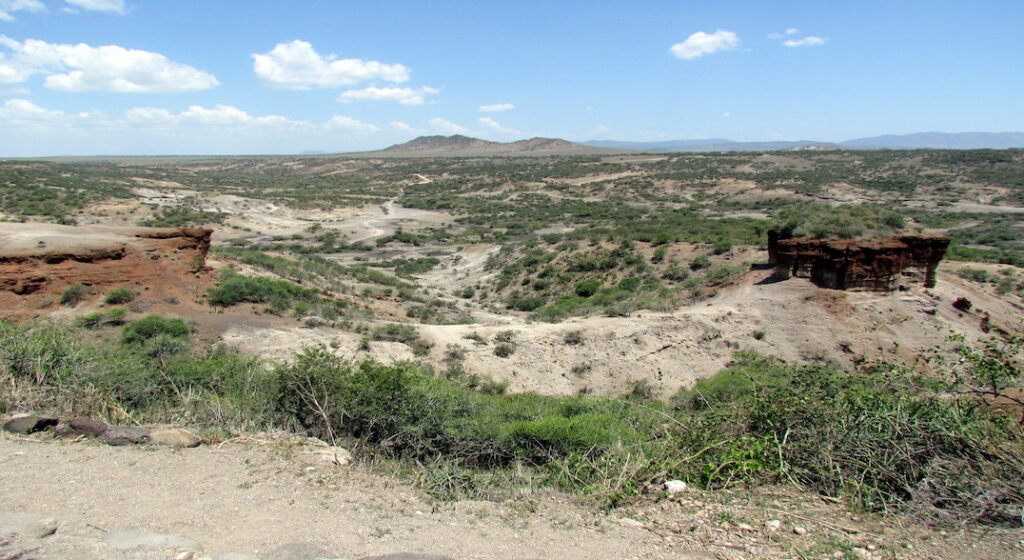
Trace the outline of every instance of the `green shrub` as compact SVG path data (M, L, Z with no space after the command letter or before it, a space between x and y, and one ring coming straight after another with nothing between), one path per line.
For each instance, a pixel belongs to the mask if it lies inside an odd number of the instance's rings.
M566 344L571 345L580 345L584 343L584 337L582 331L578 330L573 330L565 333L563 340Z
M121 305L132 301L136 296L135 292L127 288L121 287L108 291L104 298L104 303L108 305Z
M61 299L61 304L72 306L76 305L82 301L89 293L91 291L89 287L81 283L73 283L66 288L62 294Z
M94 312L78 318L74 324L81 327L92 329L107 326L116 326L123 325L128 311L126 308L112 308L107 310Z
M515 351L516 348L514 344L502 342L494 346L494 354L499 357L504 358L511 356Z
M419 335L415 327L410 325L398 324L388 324L374 328L371 334L371 339L382 341L399 342L408 344L418 339Z
M229 306L244 302L253 303L268 303L279 311L287 310L295 300L310 302L319 299L319 290L303 288L288 281L257 277L242 276L231 271L226 271L220 283L208 291L207 295L211 304L219 306Z
M601 283L597 281L585 281L578 283L575 287L575 294L580 297L587 298L595 294L601 288Z
M710 265L709 258L705 255L699 255L689 265L691 270L696 271L706 268Z
M543 306L547 302L547 298L543 296L531 296L527 297L513 297L509 299L508 304L509 307L516 310L528 312L533 311Z
M122 331L122 342L126 344L140 344L159 336L164 336L172 338L188 338L192 331L191 327L181 319L175 318L168 318L157 315L148 315L129 324Z

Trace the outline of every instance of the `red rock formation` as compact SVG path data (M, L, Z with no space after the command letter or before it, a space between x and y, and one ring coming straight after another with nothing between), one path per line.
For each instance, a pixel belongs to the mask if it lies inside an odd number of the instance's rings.
M888 291L898 287L901 279L923 282L925 287L934 287L936 269L949 244L949 238L941 235L901 235L888 238L839 240L798 238L781 239L779 231L769 231L769 263L776 265L776 276L783 278L794 276L809 278L821 286L836 289L862 289Z
M48 224L26 224L0 223L0 316L11 316L13 309L23 303L24 296L43 293L60 295L67 286L78 283L103 289L127 285L165 287L183 283L184 279L204 268L213 230L193 228L76 227Z

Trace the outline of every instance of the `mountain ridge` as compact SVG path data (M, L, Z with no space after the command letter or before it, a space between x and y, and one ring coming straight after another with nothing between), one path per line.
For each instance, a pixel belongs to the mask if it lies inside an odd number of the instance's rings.
M852 139L839 142L825 142L810 140L784 141L764 141L742 142L723 138L703 139L685 139L650 142L639 142L608 140L592 140L579 143L588 146L648 151L748 151L783 150L809 148L840 149L993 149L1024 148L1024 132L964 132L956 133L934 132L922 132L901 135L891 134Z

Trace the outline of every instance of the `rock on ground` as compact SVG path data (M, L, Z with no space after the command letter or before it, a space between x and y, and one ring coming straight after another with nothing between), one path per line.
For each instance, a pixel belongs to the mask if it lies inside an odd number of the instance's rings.
M26 435L45 430L56 425L60 422L58 418L34 415L24 416L12 419L3 424L3 430L17 434Z
M146 442L148 438L149 431L143 428L127 426L111 426L100 436L103 442L113 446L121 446L139 444Z
M201 438L183 429L175 428L170 428L166 429L159 429L153 430L148 433L149 442L159 445L183 448L190 448L199 446L202 442Z

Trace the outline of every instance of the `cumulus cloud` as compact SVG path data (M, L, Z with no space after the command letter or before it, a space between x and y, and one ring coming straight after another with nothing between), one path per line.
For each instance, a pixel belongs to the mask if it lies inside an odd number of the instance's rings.
M5 21L9 22L15 20L13 13L19 11L38 12L45 9L45 5L39 0L0 0L0 21Z
M0 83L21 83L34 74L45 74L44 86L50 89L70 92L99 91L134 93L162 93L204 90L220 85L213 75L170 60L158 53L111 45L94 47L81 43L76 45L58 44L32 39L21 42L0 35L0 44L12 52L8 55L0 54Z
M781 39L787 36L796 34L799 30L796 28L788 28L783 32L777 32L769 33L768 37L772 39Z
M515 105L508 103L503 103L501 104L482 105L477 109L481 112L500 112L507 111L515 109Z
M808 36L798 39L792 39L784 41L782 44L787 47L801 47L818 46L822 45L826 42L826 38L815 36Z
M514 134L518 133L517 131L503 126L493 118L489 117L480 117L477 122L488 131L504 134Z
M400 64L390 64L359 59L339 59L333 54L324 56L317 53L308 41L294 40L288 43L280 43L267 53L251 55L254 61L253 70L267 85L278 88L302 90L316 88L332 88L349 85L370 80L383 80L398 83L408 81L411 70Z
M126 10L126 4L124 0L63 0L68 4L76 8L92 11L103 11L117 13L124 13Z
M354 132L371 133L381 132L381 128L371 123L366 123L348 116L336 115L329 120L324 126L330 130L342 130Z
M431 126L440 132L448 134L469 134L469 129L441 118L433 118L428 121Z
M363 89L345 91L338 97L338 101L344 103L355 101L396 101L403 105L422 105L426 103L425 96L441 93L439 89L429 87L411 88L390 88L368 87Z
M393 121L389 123L389 125L392 131L408 134L422 134L424 131L411 126L405 122L399 121Z
M0 108L0 122L5 121L25 122L28 121L36 122L41 121L55 121L63 119L67 116L63 112L45 109L36 105L30 101L16 98L7 100Z
M711 34L701 31L694 33L682 42L672 45L670 52L680 59L689 60L695 59L705 55L738 48L740 44L740 39L736 33L720 29Z

